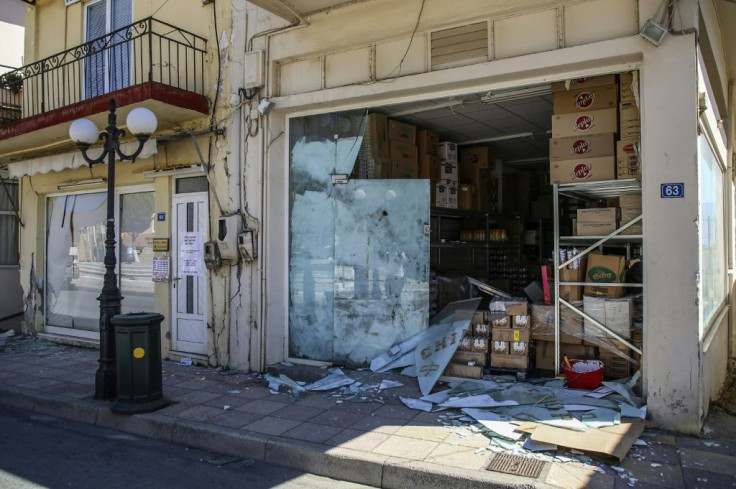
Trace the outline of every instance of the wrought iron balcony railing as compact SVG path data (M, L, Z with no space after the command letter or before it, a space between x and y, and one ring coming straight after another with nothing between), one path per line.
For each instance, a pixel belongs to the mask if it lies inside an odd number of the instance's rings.
M206 42L204 38L159 20L149 17L62 52L0 75L0 124L6 124L139 84L153 82L204 95L204 69Z

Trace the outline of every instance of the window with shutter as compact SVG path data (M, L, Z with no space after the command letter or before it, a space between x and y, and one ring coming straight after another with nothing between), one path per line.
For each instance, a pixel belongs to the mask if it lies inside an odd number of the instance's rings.
M99 0L86 6L86 28L85 37L87 42L91 42L90 53L86 60L85 69L85 97L89 98L97 96L126 87L130 85L131 53L132 47L130 41L126 41L125 31L118 32L111 38L99 39L109 34L132 23L132 0Z

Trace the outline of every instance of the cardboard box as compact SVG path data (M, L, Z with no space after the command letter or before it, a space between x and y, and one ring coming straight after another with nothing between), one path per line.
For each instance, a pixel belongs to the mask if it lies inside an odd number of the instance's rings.
M490 168L489 146L478 146L476 147L464 147L459 150L459 169L461 181L467 182L471 182L477 179L477 174L479 170L484 170Z
M364 143L368 151L369 157L376 159L383 158L385 159L390 157L388 133L388 119L385 114L377 113L370 113L367 118Z
M628 377L630 377L632 373L632 364L627 359L623 358L615 353L601 349L600 354L600 359L604 364L604 370L603 374L604 380L613 380Z
M500 314L492 315L490 323L491 323L492 328L510 328L512 323L511 321L511 317L502 313Z
M628 123L619 127L619 134L621 140L641 140L641 128L640 124L636 123Z
M622 207L621 210L621 223L622 225L627 223L634 219L640 215L641 215L642 211L641 207Z
M550 162L550 183L575 183L589 181L594 181L613 180L616 176L615 156L594 158L567 160L562 161Z
M498 341L494 341L492 340L490 345L491 355L496 354L509 354L509 342L500 340Z
M440 160L438 156L419 153L418 156L418 178L423 179L437 180L441 179L440 172Z
M634 89L638 94L638 87L633 86L635 82L634 77L634 72L628 72L619 74L620 84L620 102L629 102L635 100ZM638 82L638 76L636 81Z
M456 209L458 204L457 197L457 187L456 183L449 180L443 180L434 184L434 191L432 194L433 198L431 204L436 207L449 208Z
M616 83L616 78L614 74L604 75L588 77L580 77L562 81L552 83L551 88L553 92L598 86Z
M439 142L439 156L441 160L447 161L453 163L458 163L458 158L457 147L456 143L451 142L447 141Z
M476 210L476 197L475 186L467 184L460 184L458 187L458 209L463 210Z
M533 304L531 307L531 338L540 341L554 341L555 317L555 306L550 304ZM570 344L582 344L583 332L583 318L566 307L560 307L560 342ZM582 308L582 303L578 304L579 301L572 301L576 307Z
M493 353L491 356L491 367L501 368L522 369L528 368L528 355L513 355L509 354Z
M474 180L461 181L461 184L468 184L473 186L475 191L475 200L473 204L473 210L477 210L491 212L497 207L497 195L498 191L496 178L494 178L490 169L478 170Z
M483 366L488 365L488 356L486 353L474 352L463 352L457 351L453 356L451 360L452 363L468 365L474 364Z
M473 351L472 348L472 342L473 336L472 336L467 335L462 337L458 345L457 350L458 351L468 352Z
M536 368L546 370L554 370L556 366L561 362L562 357L566 356L570 359L596 359L596 352L594 347L586 345L560 343L560 358L555 360L554 351L554 342L544 342L540 341L536 343Z
M387 179L391 178L392 164L390 158L378 158L376 159L370 159L367 161L366 178L371 179Z
M615 133L619 131L617 112L617 108L594 110L586 112L578 112L566 114L555 114L552 118L552 138L571 137L579 135L587 135L609 133Z
M489 350L489 338L486 336L473 336L471 340L471 351L476 352L487 353Z
M514 355L528 357L529 353L529 345L530 347L529 341L516 342L510 342L509 347L509 355Z
M476 311L471 320L471 325L482 324L490 324L490 311Z
M491 337L492 341L507 342L528 342L531 336L531 330L528 326L527 328L493 328Z
M623 287L616 287L606 286L606 284L615 283L623 283L625 266L625 257L614 255L602 255L595 253L589 253L585 281L592 284L585 287L584 294L590 296L620 297L624 295L625 291Z
M389 136L389 140L392 141L406 143L412 145L416 145L416 137L417 129L414 125L391 119L388 120Z
M605 223L616 222L618 218L618 208L614 207L608 207L604 208L599 208L577 209L577 218L578 224L583 223Z
M616 222L580 222L578 219L576 230L578 236L606 236L616 230L618 226Z
M421 129L417 131L416 140L419 155L427 155L439 157L439 136L436 132L426 129Z
M486 337L490 336L491 328L490 324L486 323L481 323L472 325L473 329L473 335L475 336Z
M528 315L514 315L510 316L511 320L511 326L516 329L521 328L528 328L531 322Z
M477 379L482 379L483 375L483 366L471 366L464 364L448 363L445 369L444 376Z
M618 101L618 84L613 84L591 87L580 87L573 90L563 91L554 92L554 114L563 114L604 109L616 108Z
M619 119L621 127L626 127L629 125L640 125L640 112L638 107L635 102L624 102L619 105Z
M509 298L507 299L497 299L492 301L489 306L490 313L503 314L510 316L521 315L528 315L528 304L526 298Z
M641 210L642 206L642 197L641 193L628 193L619 195L619 205L622 210L625 208L636 208Z
M559 271L560 282L584 282L585 267L581 264L580 268L574 269L566 268ZM569 301L578 301L582 300L582 292L583 288L582 286L568 285L560 285L559 292L562 299Z
M615 154L615 133L605 133L603 134L598 134L550 139L550 161L556 161L612 156Z
M417 148L415 145L397 141L390 141L390 156L392 164L391 173L391 178L398 179L405 178L414 179L418 177L418 171Z

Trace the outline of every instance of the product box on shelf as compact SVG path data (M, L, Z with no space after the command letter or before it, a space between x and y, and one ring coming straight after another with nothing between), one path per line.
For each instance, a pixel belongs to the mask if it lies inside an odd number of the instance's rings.
M392 140L390 143L390 155L392 163L391 173L393 178L407 178L412 179L418 177L417 147L413 144Z
M460 180L464 182L471 182L477 179L477 174L479 170L484 170L490 168L489 146L476 146L474 147L462 147L459 151L459 166Z
M618 103L618 84L610 84L591 87L583 87L565 91L559 91L554 93L554 114L563 114L595 110L615 108Z
M605 133L603 134L598 134L550 139L549 153L550 161L557 161L612 156L615 154L615 133Z
M491 328L490 324L486 323L481 323L472 325L473 329L473 336L487 337L489 336L492 328Z
M618 352L603 348L599 348L599 358L604 364L604 371L603 375L605 380L613 380L631 376L633 364L628 359L621 355L622 354L629 357L631 356L629 348L622 344L620 344L620 355Z
M456 209L458 204L457 195L457 185L455 182L448 180L441 180L434 185L434 190L432 194L433 198L431 205L438 207Z
M471 340L471 351L476 352L484 353L488 353L489 349L489 338L486 336L473 336Z
M511 316L510 315L512 328L518 329L519 328L528 328L530 325L530 319L528 315L515 315Z
M616 77L613 73L608 75L605 75L582 77L575 78L562 81L554 82L550 85L553 92L563 91L605 85L616 83Z
M625 127L629 125L640 125L640 112L638 107L635 102L624 102L619 105L619 120L621 127Z
M546 304L536 303L531 306L531 338L540 341L554 341L555 317L555 306L551 304ZM583 318L576 313L564 306L560 306L560 342L570 344L582 344L583 332ZM582 309L582 302L570 300L577 308Z
M512 323L511 317L505 314L506 313L494 314L492 312L490 321L492 328L510 328Z
M458 187L458 209L463 210L476 210L476 193L474 185L466 184L460 184Z
M584 282L585 267L584 263L581 263L578 269L564 268L559 271L560 282ZM560 298L569 301L578 301L582 299L582 286L570 285L560 285L559 290Z
M585 286L584 294L589 296L604 297L620 297L624 295L625 291L624 287L614 286L608 286L605 284L619 283L623 283L625 275L625 257L616 255L603 255L595 253L589 253L585 281L590 284Z
M635 178L640 171L639 159L636 153L635 145L638 143L638 140L621 140L616 143L617 175L619 179L626 178Z
M412 145L416 145L416 137L417 129L414 125L391 119L388 120L389 134L389 141L403 142Z
M372 159L386 158L390 158L388 132L388 119L385 114L377 113L370 113L367 118L366 125L366 131L365 142L367 146L369 155Z
M553 341L538 341L536 344L536 368L544 370L554 370L565 355L570 359L596 359L596 352L594 347L588 345L560 343L560 359L555 359L555 346Z
M439 156L441 160L447 161L453 163L458 163L458 156L457 147L456 143L447 141L443 141L439 143Z
M491 355L496 354L509 354L509 342L504 340L492 340L490 345Z
M633 297L629 296L616 298L584 296L583 301L583 310L587 315L606 326L609 329L620 336L627 339L631 337L631 333L633 317ZM584 330L586 337L607 337L608 333L586 319L584 322Z
M634 84L638 81L638 75L635 79L634 72L628 72L619 74L620 80L620 102L632 102L636 99L634 94L635 88L636 88ZM639 89L636 89L637 94Z
M581 222L578 218L576 229L577 236L606 236L616 230L618 226L616 222Z
M529 357L525 354L521 355L512 354L492 353L491 356L491 367L517 369L524 369L528 368Z
M523 315L528 315L528 301L524 298L505 298L503 299L495 299L489 304L489 309L492 314L503 314L508 316Z
M641 193L626 193L624 194L620 194L618 198L618 204L621 209L628 208L637 208L641 212L642 204L642 197Z
M426 129L418 129L416 137L416 142L418 149L418 155L429 155L439 157L439 136L436 132Z
M605 223L616 222L618 218L618 208L614 207L607 207L603 208L593 208L577 209L577 217L578 223L582 222L593 223Z
M614 108L595 110L584 112L578 112L566 114L554 114L552 117L552 138L571 137L581 135L585 135L609 133L616 133L619 131L617 114L618 110Z
M440 163L441 161L438 156L420 153L418 156L418 178L423 179L440 179Z
M616 176L615 156L595 158L566 160L550 162L550 183L574 183L590 181L596 181L613 180Z

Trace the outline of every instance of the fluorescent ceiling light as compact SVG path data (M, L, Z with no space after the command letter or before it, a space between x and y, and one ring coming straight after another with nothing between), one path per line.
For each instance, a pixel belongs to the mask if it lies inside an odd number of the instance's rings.
M61 190L65 189L98 185L106 182L106 178L93 178L89 179L72 181L62 183L57 186L58 189Z

